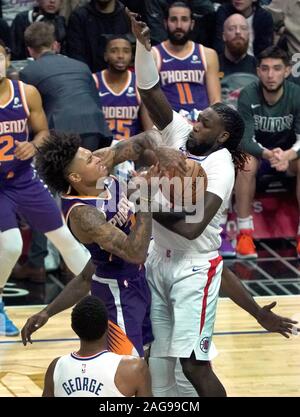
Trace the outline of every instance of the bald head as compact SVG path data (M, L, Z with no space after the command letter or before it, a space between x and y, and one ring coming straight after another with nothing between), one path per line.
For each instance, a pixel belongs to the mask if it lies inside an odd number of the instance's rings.
M225 52L228 51L235 56L242 56L247 52L249 40L249 27L246 19L240 14L233 14L226 19L224 23L223 30L223 38L225 46Z

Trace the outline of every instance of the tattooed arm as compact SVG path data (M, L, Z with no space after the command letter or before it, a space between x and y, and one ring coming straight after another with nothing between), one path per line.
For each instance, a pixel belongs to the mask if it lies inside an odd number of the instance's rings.
M116 145L109 148L105 148L95 151L94 154L102 159L102 163L107 166L108 170L111 171L114 166L128 160L137 161L142 165L150 166L155 165L158 161L162 170L174 169L184 176L186 169L185 158L182 153L177 150L164 146L160 146L162 142L161 139L161 135L157 130L153 129L141 133L127 140L121 141Z
M140 264L145 262L148 248L151 236L151 231L152 217L150 211L146 213L142 212L137 213L136 218L136 223L132 228L129 235L127 235L115 226L106 221L104 214L94 207L87 206L75 206L70 215L70 228L79 241L86 244L93 243L97 243L102 249L119 257L128 262L136 264Z

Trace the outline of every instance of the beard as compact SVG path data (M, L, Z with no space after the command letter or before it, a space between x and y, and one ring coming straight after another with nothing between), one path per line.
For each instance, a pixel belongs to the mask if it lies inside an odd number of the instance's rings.
M233 40L235 41L228 42L226 43L226 47L232 56L238 59L240 57L246 54L248 49L248 41L245 40L241 38L237 39Z
M168 38L171 42L172 44L177 45L183 45L187 43L189 41L191 30L185 33L181 31L182 35L181 37L177 37L175 34L175 33L169 31L169 29L167 29L168 34Z
M276 93L281 89L283 85L285 80L283 80L277 87L273 88L269 88L264 84L263 83L261 80L260 83L263 89L267 91L269 93Z
M186 143L186 148L188 152L194 155L199 156L205 155L214 148L215 143L206 143L208 142L199 143L190 135Z

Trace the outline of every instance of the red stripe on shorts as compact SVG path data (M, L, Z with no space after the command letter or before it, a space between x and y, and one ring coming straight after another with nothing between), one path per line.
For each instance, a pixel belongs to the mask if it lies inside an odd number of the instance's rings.
M201 333L205 322L206 314L207 300L209 288L211 284L212 280L215 275L217 267L222 260L222 256L218 256L218 257L214 259L209 261L211 265L210 266L208 273L208 278L204 291L204 293L202 305L201 319L200 330L200 335Z

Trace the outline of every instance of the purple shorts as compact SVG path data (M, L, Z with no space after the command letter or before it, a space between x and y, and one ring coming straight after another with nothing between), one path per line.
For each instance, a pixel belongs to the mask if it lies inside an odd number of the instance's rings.
M153 341L153 337L150 317L151 295L145 275L145 270L143 267L135 276L131 276L126 279L116 279L93 276L91 291L92 295L99 297L105 304L108 311L108 317L110 321L108 340L109 349L115 353L129 355L138 353L140 357L144 357L144 351L143 347Z
M18 214L22 216L34 230L44 233L55 230L63 225L62 216L60 211L55 201L51 195L47 187L39 178L31 167L15 178L9 179L1 180L0 185L0 205L1 209L0 224L0 231L3 232L10 229L18 227L17 216Z

